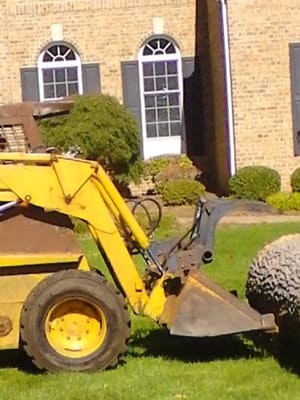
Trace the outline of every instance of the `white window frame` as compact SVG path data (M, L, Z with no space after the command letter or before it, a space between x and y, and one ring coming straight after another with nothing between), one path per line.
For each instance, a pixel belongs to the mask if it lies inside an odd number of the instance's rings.
M38 60L38 70L39 92L41 101L49 101L59 99L63 97L45 98L44 88L43 73L43 69L52 69L52 70L56 69L72 67L77 67L78 87L78 94L83 94L82 71L81 61L79 55L75 49L71 46L63 42L55 42L50 44L40 53ZM62 46L60 45L67 47L74 52L76 59L72 60L52 61L48 62L42 61L45 54L51 47L56 46Z
M167 136L147 137L146 117L145 100L145 94L150 93L144 91L144 83L143 62L170 61L177 61L178 88L179 96L180 118L181 124L183 121L183 86L182 63L182 59L181 54L179 49L176 45L173 40L162 35L148 38L144 45L140 49L138 56L139 80L140 93L141 113L142 133L144 141L150 141L159 140L164 141L168 138L175 138L182 135L174 136ZM162 39L166 40L172 44L175 49L175 53L167 54L161 54L143 55L143 52L148 43L156 39ZM171 91L166 92L171 94Z

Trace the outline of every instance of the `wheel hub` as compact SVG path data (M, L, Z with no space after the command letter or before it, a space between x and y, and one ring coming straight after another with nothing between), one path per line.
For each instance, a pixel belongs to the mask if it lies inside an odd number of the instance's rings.
M56 304L49 310L45 323L45 330L48 341L55 351L65 356L73 358L78 358L86 356L96 351L103 343L105 339L107 329L105 317L103 311L97 306L82 299L68 299Z

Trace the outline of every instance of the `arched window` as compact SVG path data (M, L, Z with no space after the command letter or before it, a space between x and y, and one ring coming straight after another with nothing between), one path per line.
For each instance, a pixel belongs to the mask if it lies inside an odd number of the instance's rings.
M79 56L74 49L67 45L62 43L57 44L52 44L41 53L38 62L38 72L39 78L40 98L41 100L54 99L69 96L73 94L82 94L82 83L81 64Z
M181 56L179 50L171 40L163 37L158 37L149 39L141 49L139 55L139 63L142 117L143 132L144 140L159 138L172 138L179 137L182 133L182 75ZM168 153L181 151L177 144L181 141L177 138L176 142L169 140L169 145L174 142L175 148L161 149L159 150Z

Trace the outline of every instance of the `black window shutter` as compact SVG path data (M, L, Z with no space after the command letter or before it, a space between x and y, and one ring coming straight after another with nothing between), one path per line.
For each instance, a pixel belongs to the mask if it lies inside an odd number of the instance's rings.
M122 80L123 96L123 104L128 110L135 118L137 122L141 140L141 152L143 147L142 134L141 112L140 95L140 87L139 78L138 61L130 61L126 62L122 62L121 65Z
M22 68L21 70L20 68L21 83L22 97L22 101L40 101L39 92L38 73L38 69L36 68Z
M183 140L185 141L187 154L191 156L199 156L204 154L204 133L202 119L201 88L200 81L201 83L200 68L200 61L198 57L187 57L182 59L183 89L183 131Z
M100 68L100 65L97 63L93 63L89 64L82 64L82 71L83 93L85 94L96 94L101 92Z
M300 153L300 44L290 44L290 62L291 80L292 102L293 129L294 154L299 157Z

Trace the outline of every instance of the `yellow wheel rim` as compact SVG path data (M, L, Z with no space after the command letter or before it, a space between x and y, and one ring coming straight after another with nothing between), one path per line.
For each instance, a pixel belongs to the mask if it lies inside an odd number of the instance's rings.
M64 356L72 358L79 358L87 356L91 354L101 347L105 339L107 328L106 320L104 314L100 308L96 305L83 299L76 298L72 299L66 299L54 305L48 312L45 323L45 330L47 339L52 348L58 353Z

